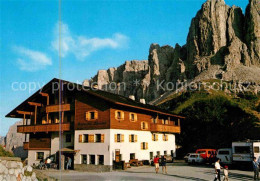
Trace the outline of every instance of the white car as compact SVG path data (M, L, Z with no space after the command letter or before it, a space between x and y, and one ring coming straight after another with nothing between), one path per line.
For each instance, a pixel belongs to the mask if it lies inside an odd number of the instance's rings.
M204 162L204 160L200 154L196 153L191 153L188 158L188 164L200 164Z
M187 153L184 157L185 162L187 163L188 161L188 159L191 153Z

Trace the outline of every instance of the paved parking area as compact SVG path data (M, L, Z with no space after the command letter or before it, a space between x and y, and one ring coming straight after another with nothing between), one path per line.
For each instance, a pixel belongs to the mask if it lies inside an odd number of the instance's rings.
M124 171L118 171L98 173L90 172L65 171L59 172L61 171L46 171L45 175L46 174L57 179L62 180L70 181L71 180L95 180L99 181L106 180L104 181L121 180L127 181L138 180L174 180L178 181L187 180L198 180L205 181L214 180L214 168L209 166L191 166L184 164L175 164L168 166L168 174L163 174L160 167L160 173L156 174L154 171L154 167L147 166L137 167L133 167ZM230 181L247 181L252 180L252 172L248 171L230 170L229 175Z

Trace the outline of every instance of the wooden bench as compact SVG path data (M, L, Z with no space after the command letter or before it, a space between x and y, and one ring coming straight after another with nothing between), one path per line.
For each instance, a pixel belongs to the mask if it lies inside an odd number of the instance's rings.
M139 166L138 161L138 159L130 159L129 162L131 166Z

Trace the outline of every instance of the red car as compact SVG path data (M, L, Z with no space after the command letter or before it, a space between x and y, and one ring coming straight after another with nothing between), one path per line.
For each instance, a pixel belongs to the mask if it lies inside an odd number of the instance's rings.
M205 161L205 162L210 163L212 163L216 161L217 150L215 149L198 149L197 148L196 153L199 153L201 156Z

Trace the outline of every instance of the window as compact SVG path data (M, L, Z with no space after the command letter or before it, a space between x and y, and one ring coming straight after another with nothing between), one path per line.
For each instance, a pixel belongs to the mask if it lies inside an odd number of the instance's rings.
M120 120L124 120L124 112L122 111L117 111L119 110L115 111L115 119Z
M164 124L168 125L169 124L169 120L163 119L162 120L162 124Z
M89 155L89 164L91 164L95 165L95 155Z
M235 153L242 154L246 154L250 153L250 147L248 146L236 146L235 149Z
M39 160L45 159L44 158L44 152L37 152L36 155L36 159Z
M179 123L180 119L173 121L175 122L175 126L179 126Z
M104 155L97 155L98 163L100 165L104 165Z
M133 122L137 121L137 114L135 113L130 113L129 116L129 120Z
M81 164L87 164L87 155L81 155Z
M154 156L153 157L153 152L150 152L150 160L152 160Z
M164 155L167 155L167 151L164 151Z
M153 117L151 121L152 123L156 124L157 122L157 118L155 117Z
M146 142L141 142L141 150L147 150L148 148L148 143Z
M71 134L66 134L66 142L69 143L71 142Z
M143 130L147 130L148 128L148 123L146 122L141 122L141 129Z
M157 151L157 156L160 156L160 151Z
M84 137L83 142L85 143L89 142L89 135L88 134L84 134Z
M94 119L94 121L98 119L98 112L96 111L87 111L86 114L86 120L91 121L93 121Z
M130 153L130 160L135 159L135 153Z
M115 134L114 137L114 141L117 142L124 142L124 135L122 134Z
M129 136L129 142L137 142L137 135L132 134L130 135Z
M228 151L219 151L218 154L221 155L229 155L230 152Z
M260 153L259 147L254 147L254 153Z
M158 141L158 134L152 134L152 141Z
M164 134L163 135L163 141L168 141L168 135Z
M79 135L79 143L93 143L94 141L94 134L86 134L82 135Z
M95 142L99 143L103 143L104 141L104 134L95 134Z

